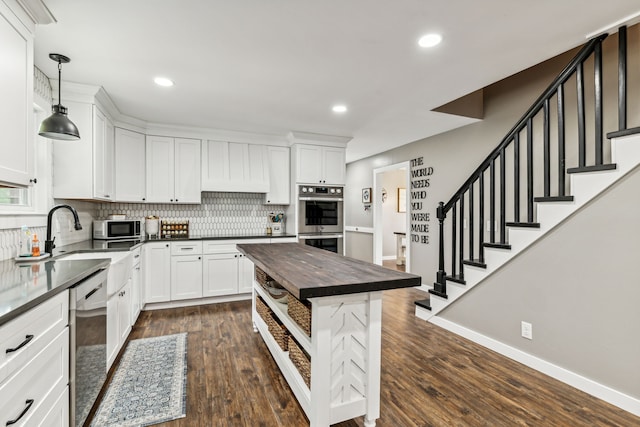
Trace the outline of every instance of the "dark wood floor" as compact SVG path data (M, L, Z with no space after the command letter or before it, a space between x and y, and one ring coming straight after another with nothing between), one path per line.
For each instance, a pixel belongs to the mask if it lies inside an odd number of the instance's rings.
M378 421L378 427L452 426L640 426L639 418L499 355L465 339L415 317L413 301L420 295L413 288L384 292L381 388L381 417ZM175 309L143 312L133 330L130 339L188 332L187 417L160 425L165 427L208 426L296 427L308 425L307 419L284 380L259 335L252 331L249 301ZM336 424L340 427L362 426L362 418Z

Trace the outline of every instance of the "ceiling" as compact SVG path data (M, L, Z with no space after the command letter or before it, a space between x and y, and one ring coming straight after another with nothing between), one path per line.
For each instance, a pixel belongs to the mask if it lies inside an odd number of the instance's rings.
M51 78L57 78L57 65L47 57L50 52L66 54L72 62L63 66L62 100L64 105L64 81L103 86L122 114L151 123L258 133L285 137L291 131L352 137L346 148L349 162L470 123L472 119L432 112L432 109L586 42L585 37L639 11L638 0L588 2L588 7L583 0L469 0L447 1L425 0L266 0L108 0L44 0L58 23L37 26L34 63ZM444 40L436 48L422 49L416 43L421 34L439 32ZM173 79L176 85L170 88L157 87L152 80L160 75ZM339 102L349 108L344 114L333 113L330 108Z

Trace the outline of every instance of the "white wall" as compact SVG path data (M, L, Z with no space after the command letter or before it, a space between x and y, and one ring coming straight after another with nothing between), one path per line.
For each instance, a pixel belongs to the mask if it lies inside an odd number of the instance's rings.
M402 170L385 172L382 176L382 188L386 189L387 195L386 200L382 205L382 213L381 222L383 226L383 259L391 258L395 258L396 254L396 236L393 232L406 232L406 213L401 213L397 212L397 189L406 187L406 174L409 172Z

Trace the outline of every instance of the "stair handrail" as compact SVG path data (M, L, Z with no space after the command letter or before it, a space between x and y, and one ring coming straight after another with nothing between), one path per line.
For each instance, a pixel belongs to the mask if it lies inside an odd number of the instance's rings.
M560 85L564 84L573 74L579 65L583 63L595 50L595 46L602 42L609 35L605 33L589 40L536 101L532 105L517 123L507 134L498 145L487 157L456 192L447 203L443 205L441 210L444 215L454 206L457 201L490 165L491 162L497 158L501 152L513 139L516 133L520 132L526 125L528 120L538 113L543 106L545 101L553 96Z

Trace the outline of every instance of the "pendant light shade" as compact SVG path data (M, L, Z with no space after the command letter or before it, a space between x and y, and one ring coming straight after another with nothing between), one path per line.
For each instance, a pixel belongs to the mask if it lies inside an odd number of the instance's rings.
M52 115L42 121L39 131L39 135L50 139L67 140L78 140L80 137L79 132L76 126L67 116L67 108L61 105L61 64L70 62L70 59L64 55L52 53L48 56L58 63L58 74L59 72L58 86L59 92L57 105L52 106Z

